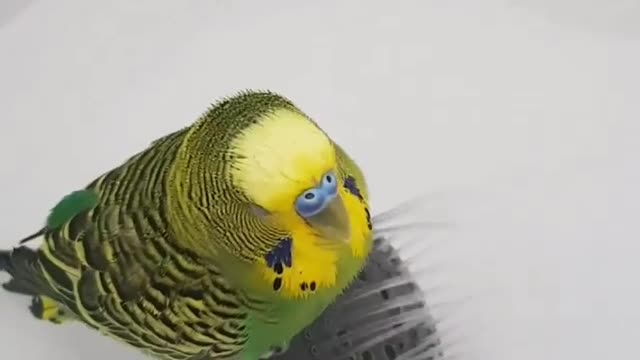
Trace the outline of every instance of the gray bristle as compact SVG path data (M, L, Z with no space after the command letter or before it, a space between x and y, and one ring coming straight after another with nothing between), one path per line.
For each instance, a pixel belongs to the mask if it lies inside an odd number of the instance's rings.
M395 249L384 238L377 238L368 263L356 282L308 328L291 342L286 352L271 357L272 360L316 360L435 360L444 358L435 319L431 316L423 292L407 271L403 261L399 257Z

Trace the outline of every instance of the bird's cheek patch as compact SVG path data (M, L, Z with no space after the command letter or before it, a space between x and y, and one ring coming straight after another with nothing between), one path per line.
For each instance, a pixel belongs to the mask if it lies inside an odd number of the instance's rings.
M343 186L348 192L359 199L361 203L365 203L364 198L359 187L358 187L356 179L350 175L345 178ZM372 230L372 226L371 217L369 209L365 204L364 208L367 226L369 230Z
M346 175L342 186L346 192L346 202L349 213L354 215L351 220L352 222L352 228L361 230L354 233L351 240L352 252L354 256L359 258L366 255L368 246L368 240L373 229L371 214L366 200L360 188L356 179L351 175Z
M264 259L268 268L271 269L275 277L272 281L272 289L277 292L281 290L283 283L282 277L284 273L285 268L291 268L293 260L291 251L292 245L292 239L288 237L281 240L276 247L266 254Z
M283 272L285 266L289 268L292 266L292 239L289 237L287 237L282 239L272 250L265 255L265 260L268 267L272 269L276 274L281 275Z
M345 178L343 185L343 187L347 190L353 195L355 196L363 202L364 198L357 184L356 180L353 176L349 175Z

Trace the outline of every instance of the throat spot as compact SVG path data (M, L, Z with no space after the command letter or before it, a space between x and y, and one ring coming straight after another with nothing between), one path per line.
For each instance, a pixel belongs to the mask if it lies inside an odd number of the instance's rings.
M314 248L307 249L303 244L302 248L294 249L293 238L287 237L280 240L276 246L264 256L264 262L263 273L272 291L291 298L303 298L311 295L322 287L331 287L335 282L335 254L329 253L324 253L322 249Z

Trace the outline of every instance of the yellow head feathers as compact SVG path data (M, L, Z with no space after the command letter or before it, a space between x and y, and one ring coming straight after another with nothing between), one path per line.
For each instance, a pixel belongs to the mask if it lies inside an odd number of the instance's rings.
M240 188L258 205L270 212L285 212L291 210L296 197L305 190L316 185L324 174L337 166L335 150L328 136L303 114L291 109L277 109L266 113L262 117L242 131L242 133L232 141L230 148L236 160L231 171L232 181Z

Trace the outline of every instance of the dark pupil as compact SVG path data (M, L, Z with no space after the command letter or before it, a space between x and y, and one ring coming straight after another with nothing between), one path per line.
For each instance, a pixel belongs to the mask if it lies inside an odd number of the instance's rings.
M326 181L330 183L332 182L332 177L330 176L326 176Z
M312 193L306 193L304 197L309 200L313 199L316 196Z

